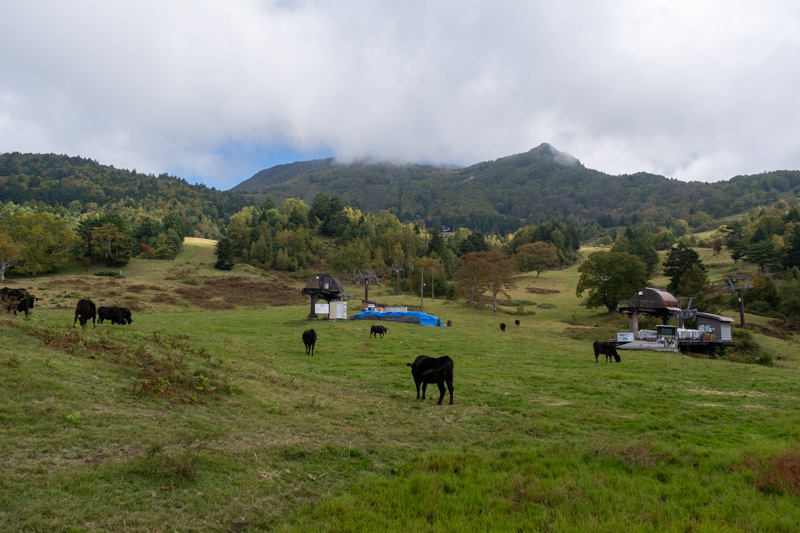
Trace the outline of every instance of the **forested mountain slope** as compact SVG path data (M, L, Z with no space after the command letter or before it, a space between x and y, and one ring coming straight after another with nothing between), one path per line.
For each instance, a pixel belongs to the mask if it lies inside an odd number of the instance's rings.
M511 231L525 224L538 224L548 220L567 221L578 224L593 220L606 227L627 224L643 216L664 219L704 213L714 219L741 213L756 206L775 203L783 198L792 204L800 194L800 171L777 171L749 176L740 176L717 183L686 182L645 173L614 176L585 167L577 159L545 143L530 151L458 169L448 169L430 166L377 163L329 164L311 170L304 168L283 182L266 185L257 191L279 203L283 198L298 197L310 203L318 192L341 198L347 204L371 212L387 209L403 220L423 219L452 227L465 226L484 231Z
M137 212L160 218L171 212L179 213L191 229L208 237L217 237L231 215L251 202L245 195L216 190L202 185L191 185L182 179L164 174L153 176L103 165L90 159L51 154L0 153L0 202L13 202L17 204L37 202L66 208L76 213L104 210L126 213L132 218Z
M103 165L90 159L51 154L0 153L0 202L24 203L33 201L62 206L76 212L107 210L126 212L131 217L144 212L159 218L170 212L179 212L190 228L207 237L218 237L230 216L246 205L261 205L268 196L277 204L288 198L300 198L310 206L318 193L341 199L344 204L373 214L385 209L404 221L418 221L435 226L464 227L483 232L502 234L515 231L521 226L549 221L565 222L578 226L593 222L603 227L624 226L644 219L662 225L677 218L692 219L693 229L712 228L715 220L783 200L793 206L800 195L800 171L774 171L713 183L685 182L645 173L613 176L584 166L579 160L545 143L527 152L461 168L365 161L345 164L324 159L281 165L262 171L228 191L220 191L164 174L153 176Z

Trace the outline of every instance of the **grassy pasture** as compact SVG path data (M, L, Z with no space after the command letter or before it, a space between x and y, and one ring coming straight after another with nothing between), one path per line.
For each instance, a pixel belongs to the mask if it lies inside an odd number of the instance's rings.
M389 322L385 338L369 339L369 322L307 322L308 302L296 297L303 282L238 268L229 274L215 271L207 243L192 241L174 262L134 261L124 272L126 279L103 279L82 272L10 282L8 286L28 286L41 299L30 318L0 317L0 531L797 531L800 527L800 412L798 408L798 342L753 335L780 358L774 368L651 352L621 352L622 364L595 363L590 343L627 328L622 317L584 309L573 292L579 276L575 268L524 277L496 318L487 304L480 310L426 298L424 309L453 324L447 329ZM407 362L420 354L451 356L455 362L455 405L440 405L435 385L425 401L417 401ZM74 302L81 296L135 308L133 325L72 330ZM391 295L391 289L370 290L370 297L382 302L418 306L419 298ZM300 334L312 326L319 336L315 357L305 356ZM265 307L271 290L280 306Z

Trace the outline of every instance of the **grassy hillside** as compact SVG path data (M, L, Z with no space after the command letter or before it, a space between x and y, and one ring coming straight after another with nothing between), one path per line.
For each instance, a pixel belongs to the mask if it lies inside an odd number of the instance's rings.
M81 271L9 282L9 286L28 286L40 299L31 317L0 317L3 339L0 349L0 531L486 531L796 531L800 525L800 413L797 409L798 338L781 341L753 334L780 358L774 368L650 352L622 352L622 364L595 364L590 343L626 328L622 317L584 309L575 295L576 268L524 277L501 315L426 298L423 309L453 323L448 329L389 322L385 339L369 339L369 322L307 322L308 301L298 295L303 281L267 276L239 267L229 274L213 270L210 243L188 240L181 255L173 262L135 261L124 270L125 279L105 278ZM425 401L417 401L407 362L420 354L451 356L455 362L455 404L438 406L436 386ZM72 329L74 304L82 296L135 308L133 325ZM370 290L371 299L419 307L419 298L391 295L391 288ZM315 357L305 356L300 334L311 326L319 333ZM501 333L497 323L517 319L522 323Z

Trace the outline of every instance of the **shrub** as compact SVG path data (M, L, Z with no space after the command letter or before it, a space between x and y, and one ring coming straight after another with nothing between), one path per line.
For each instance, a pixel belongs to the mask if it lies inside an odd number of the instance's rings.
M764 352L760 345L754 339L750 331L742 329L736 329L732 331L736 345L731 348L727 348L721 356L722 357L732 362L751 364L760 364L766 366L770 366L774 365L773 357L768 353Z

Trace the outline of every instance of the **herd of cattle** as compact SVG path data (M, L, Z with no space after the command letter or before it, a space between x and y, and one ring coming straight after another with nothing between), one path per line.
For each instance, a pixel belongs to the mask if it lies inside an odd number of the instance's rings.
M108 320L113 324L131 324L133 320L130 309L123 307L113 306L96 308L95 304L90 300L82 299L77 303L73 325L80 321L81 326L86 326L89 319L95 327L98 320L101 325L104 320ZM15 315L19 312L24 312L27 317L38 299L23 288L15 289L4 287L0 291L0 305L7 312Z
M453 360L447 356L435 358L420 354L412 363L406 363L411 369L417 392L417 399L420 399L420 384L422 388L422 399L425 399L427 384L437 384L440 394L438 404L442 403L445 393L445 383L449 392L450 404L453 404ZM95 327L98 320L102 324L104 320L110 320L111 324L132 324L131 311L125 307L111 306L97 307L90 299L82 299L77 302L73 327L80 321L81 326L85 327L90 319ZM0 303L7 312L23 312L28 315L37 299L25 289L11 289L5 287L0 290ZM606 362L621 362L614 343L596 341L593 345L596 362L599 362L599 354L605 354ZM303 332L302 337L307 355L313 356L318 334L312 329ZM389 329L382 325L371 325L370 337L384 337ZM506 330L505 323L500 323L501 332ZM515 325L519 327L520 321L515 319Z
M440 392L438 404L442 403L445 393L445 383L449 392L451 406L453 402L453 360L447 356L435 358L425 355L419 355L412 363L408 363L415 383L417 394L417 399L420 399L420 386L422 386L422 394L421 399L425 399L427 384L436 384ZM621 360L614 343L596 341L593 345L596 362L599 362L599 354L603 353L606 357L606 362L620 362ZM315 330L310 329L303 332L302 337L305 346L306 354L312 356L317 337ZM389 330L383 325L371 325L370 338L380 335L381 339ZM500 323L501 331L505 331L506 327L505 323ZM520 321L515 319L515 325L519 327Z
M0 301L6 312L13 312L15 316L19 312L24 312L27 317L30 311L34 306L34 302L38 299L33 296L24 288L18 289L11 289L7 287L3 287L0 291Z
M113 324L123 325L132 323L131 311L127 307L107 306L96 308L95 303L88 299L82 299L77 303L73 325L80 321L81 327L85 327L91 318L93 326L96 326L96 319L101 325L104 320L109 320Z

